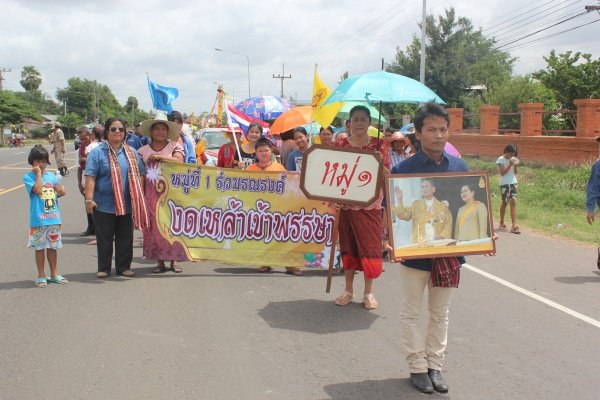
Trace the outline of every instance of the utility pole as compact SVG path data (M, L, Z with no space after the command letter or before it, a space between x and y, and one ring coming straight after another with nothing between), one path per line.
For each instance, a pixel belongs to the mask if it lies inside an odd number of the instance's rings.
M426 51L426 0L423 0L422 15L422 19L421 23L422 25L421 29L420 52L421 52L420 57L420 82L425 85L425 73Z
M11 68L1 68L0 71L0 92L3 88L2 82L4 79L5 78L1 75L6 72L11 72Z
M289 76L285 76L285 64L282 64L282 75L277 75L276 77L274 73L272 78L276 79L280 79L281 81L281 96L283 99L284 93L283 89L284 79L291 79L292 77L291 73Z

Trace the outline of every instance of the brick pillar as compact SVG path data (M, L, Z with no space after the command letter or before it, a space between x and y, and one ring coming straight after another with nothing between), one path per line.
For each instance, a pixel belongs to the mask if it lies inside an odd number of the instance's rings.
M577 108L576 137L585 137L594 138L600 136L600 99L577 99L573 101Z
M500 106L481 106L479 110L480 116L480 135L497 135L499 132L499 114Z
M463 118L464 108L446 108L450 118L449 131L451 134L456 133L463 133Z
M520 112L521 116L521 130L520 132L521 136L542 136L542 122L543 103L521 103L518 105Z

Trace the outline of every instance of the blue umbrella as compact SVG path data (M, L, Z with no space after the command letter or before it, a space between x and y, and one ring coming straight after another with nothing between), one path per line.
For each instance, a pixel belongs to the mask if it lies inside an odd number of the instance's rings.
M265 121L266 120L271 120L275 119L294 106L288 101L279 97L271 96L259 96L247 99L237 104L235 107L246 115Z
M341 101L361 101L393 103L422 103L432 101L442 104L446 103L430 89L421 83L415 80L404 76L383 71L378 71L352 76L346 79L336 88L325 102L324 105Z

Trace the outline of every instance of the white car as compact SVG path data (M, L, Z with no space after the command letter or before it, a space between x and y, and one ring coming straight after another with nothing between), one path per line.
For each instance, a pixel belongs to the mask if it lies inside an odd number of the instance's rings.
M219 148L224 144L228 143L229 139L225 135L225 128L205 128L197 131L196 134L196 142L203 141L206 143L205 150L205 154L208 160L205 165L210 166L216 166Z

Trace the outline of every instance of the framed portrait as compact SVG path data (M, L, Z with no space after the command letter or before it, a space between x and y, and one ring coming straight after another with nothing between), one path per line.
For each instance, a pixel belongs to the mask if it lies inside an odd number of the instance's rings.
M487 173L412 174L392 175L387 177L386 182L389 242L393 249L394 259L434 258L438 257L493 253L495 249L490 202L489 179Z

